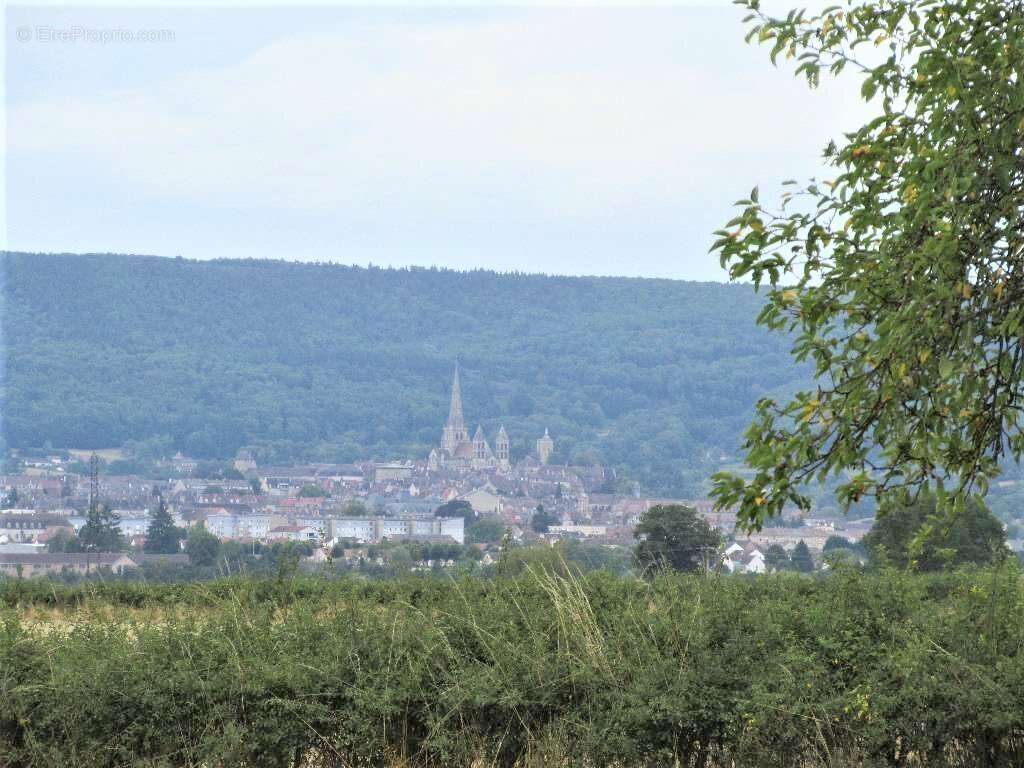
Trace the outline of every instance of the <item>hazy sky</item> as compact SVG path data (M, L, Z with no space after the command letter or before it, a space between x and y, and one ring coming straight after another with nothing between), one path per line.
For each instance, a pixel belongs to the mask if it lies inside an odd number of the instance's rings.
M772 68L765 50L743 43L742 13L725 2L718 5L667 7L390 7L70 8L14 7L6 10L6 246L16 250L129 252L197 258L247 257L550 272L724 279L714 257L706 254L712 232L731 216L731 203L757 183L771 191L782 179L818 173L821 147L864 114L853 80L811 91L785 67ZM169 30L174 38L148 42L98 39L112 30Z

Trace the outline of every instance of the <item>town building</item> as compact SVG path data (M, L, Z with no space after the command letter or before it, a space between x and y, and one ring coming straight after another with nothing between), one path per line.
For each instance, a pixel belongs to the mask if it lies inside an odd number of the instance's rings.
M510 439L504 425L500 426L493 448L480 424L470 439L463 412L459 367L454 370L448 418L442 430L440 446L431 450L427 459L427 470L435 472L444 468L471 470L495 469L506 470L511 469ZM553 449L553 442L546 428L544 436L537 441L538 458L542 464L546 464Z
M545 428L544 435L536 441L536 450L539 461L543 465L547 465L553 451L553 440L550 436L547 428Z
M67 572L82 573L94 572L108 569L114 573L119 574L139 566L126 554L62 554L40 553L38 554L0 554L0 575L26 578L43 574Z

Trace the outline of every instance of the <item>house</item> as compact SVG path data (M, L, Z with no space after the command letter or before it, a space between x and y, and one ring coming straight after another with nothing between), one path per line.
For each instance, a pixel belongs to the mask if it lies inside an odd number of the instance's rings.
M188 566L190 562L189 556L184 553L167 554L165 553L131 553L130 559L140 566L147 564L155 564L178 567Z
M392 481L403 482L412 478L413 467L409 464L387 463L374 465L373 476L373 482L376 484Z
M331 518L328 523L330 535L334 541L349 539L364 542L378 542L384 538L393 539L400 538L429 541L450 539L460 544L465 543L463 517L446 518L424 517L385 518L378 517L368 518Z
M50 535L58 529L66 529L70 531L72 526L68 518L63 516L39 514L5 514L0 516L0 537L5 537L6 541L29 543L36 541L45 534Z
M236 517L225 510L208 511L205 520L205 526L208 531L219 538L234 538L236 531Z
M501 504L502 500L500 496L494 492L494 487L489 485L475 489L459 497L462 500L468 502L477 514L499 514L501 511Z
M330 535L334 540L350 539L362 542L376 541L374 518L333 518L329 520Z
M318 529L310 526L290 525L281 525L271 528L267 536L268 540L308 541L315 542L319 540L320 533Z
M746 547L735 542L725 549L723 557L723 566L731 573L741 573L762 574L767 572L765 556L755 545L749 542Z
M765 556L760 550L756 549L749 554L744 567L745 573L751 573L762 574L766 572Z
M233 466L236 470L244 475L254 472L257 468L256 462L253 456L247 451L239 451L233 462Z
M561 524L563 525L550 526L549 533L568 536L591 537L605 537L607 534L607 525L601 525Z

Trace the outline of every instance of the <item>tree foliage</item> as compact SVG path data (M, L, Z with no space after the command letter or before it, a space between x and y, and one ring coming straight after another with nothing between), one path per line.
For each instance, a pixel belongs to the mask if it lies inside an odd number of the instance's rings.
M309 484L302 486L298 494L300 498L326 498L329 494L321 487L314 484Z
M191 564L200 567L211 567L216 563L221 545L219 538L207 529L204 524L200 523L191 527L188 532L185 549Z
M781 544L777 543L773 543L766 549L765 556L765 561L766 565L770 571L781 571L792 570L793 564L789 554Z
M91 506L86 516L86 521L78 534L78 541L83 551L101 553L117 552L125 549L126 543L119 526L120 516L111 509L109 505L97 503Z
M793 567L796 571L804 573L811 573L814 569L814 561L808 546L802 538L794 547L790 555L790 559Z
M525 457L548 426L559 458L571 462L597 461L623 470L646 489L695 498L720 454L734 452L757 396L793 390L807 375L786 353L787 342L754 324L761 300L749 286L615 278L568 277L418 269L395 270L267 261L198 261L106 255L56 255L2 253L4 356L3 431L9 446L110 447L132 441L146 461L178 451L200 459L228 459L246 447L260 464L426 457L446 418L453 363L461 360L465 415L492 436L503 423L510 435L513 460Z
M721 540L720 536L694 508L679 505L656 505L644 512L634 530L634 537L639 540L634 552L635 563L646 574L665 569L680 571L696 571L706 563L714 562Z
M863 97L877 107L875 118L824 149L827 178L790 184L777 207L762 202L755 187L713 245L732 278L769 286L760 324L795 335L794 357L812 363L818 384L785 401L762 398L743 441L753 478L719 474L714 492L720 505L739 504L741 522L756 529L788 503L809 506L801 485L815 478L841 477L838 495L846 503L870 495L892 499L918 487L937 488L943 506L949 489L955 510L974 489L984 493L1003 456L1019 459L1024 447L1020 426L1024 327L1024 180L1020 156L1024 128L1024 7L1019 0L856 0L813 14L798 10L776 19L760 10L758 0L740 0L751 11L749 37L771 46L772 61L784 55L813 87L823 73L857 72Z
M465 535L467 543L499 543L504 535L506 527L502 520L497 516L485 517L472 522L465 531Z
M180 543L186 534L185 530L175 525L163 497L159 495L157 507L153 514L148 527L145 539L144 551L148 553L171 554L180 552Z
M555 514L546 510L543 505L538 505L532 514L530 520L530 527L533 532L540 534L546 534L552 525L557 525L561 523L561 519Z
M467 526L477 518L477 515L471 504L467 501L462 499L453 499L438 506L434 513L436 517L448 518L461 517L464 519Z
M648 582L600 573L578 578L560 547L545 547L528 560L512 562L520 576L452 582L411 577L384 584L297 576L285 589L277 578L221 580L199 585L98 582L72 587L45 581L0 579L0 680L0 764L20 768L146 766L241 766L342 768L399 764L413 768L486 766L678 766L781 768L948 766L990 768L1024 764L1024 610L1017 567L951 574L841 573L815 580L788 575L708 579L669 573Z
M951 519L938 513L935 495L923 493L911 504L891 504L883 507L873 528L863 539L862 544L874 561L922 571L933 571L964 564L988 564L1003 558L1007 553L1005 532L1001 524L978 497L969 497L962 512Z

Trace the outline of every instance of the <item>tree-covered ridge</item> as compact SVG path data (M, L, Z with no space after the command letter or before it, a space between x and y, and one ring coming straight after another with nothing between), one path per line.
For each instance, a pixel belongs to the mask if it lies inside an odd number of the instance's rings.
M734 452L755 401L764 394L793 391L802 373L788 357L788 342L755 327L761 301L750 287L649 279L569 277L421 269L388 269L267 261L198 261L135 256L4 253L2 257L5 382L3 435L10 446L107 446L160 437L173 448L201 457L227 457L243 446L254 447L262 461L421 457L438 439L446 412L452 364L461 362L467 419L491 433L503 422L511 435L513 458L524 455L547 426L556 437L557 460L600 461L619 467L652 490L693 494L719 454Z

